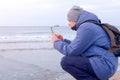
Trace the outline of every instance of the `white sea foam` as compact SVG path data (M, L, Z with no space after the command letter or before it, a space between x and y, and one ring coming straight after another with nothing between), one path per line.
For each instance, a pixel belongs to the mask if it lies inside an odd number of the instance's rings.
M40 27L20 27L22 28L18 27L3 27L5 28L0 28L0 50L31 50L46 49L53 49L53 46L51 42L51 32L49 27L44 27L46 28ZM69 28L59 27L61 28L54 29L54 32L60 34L64 36L64 38L67 38L71 40L74 38L74 34L76 33L72 32Z

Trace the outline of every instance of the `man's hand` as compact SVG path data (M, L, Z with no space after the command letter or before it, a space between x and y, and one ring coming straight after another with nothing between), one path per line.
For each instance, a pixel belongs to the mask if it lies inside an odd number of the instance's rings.
M58 34L54 34L53 32L52 37L52 41L54 44L54 41L60 39L58 40L63 40L63 36Z
M61 40L63 40L63 36L58 34L57 37Z

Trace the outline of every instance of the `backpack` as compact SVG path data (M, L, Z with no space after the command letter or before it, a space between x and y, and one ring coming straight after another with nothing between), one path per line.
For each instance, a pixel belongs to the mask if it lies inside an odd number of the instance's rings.
M84 22L90 22L100 26L101 27L102 27L109 37L111 42L111 44L109 50L110 51L117 57L120 57L120 31L114 26L108 23L101 23L101 20L99 24L98 22L91 20L89 20Z

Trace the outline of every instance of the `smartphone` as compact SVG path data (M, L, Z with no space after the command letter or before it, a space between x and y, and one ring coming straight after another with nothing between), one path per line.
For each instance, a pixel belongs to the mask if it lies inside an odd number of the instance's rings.
M54 33L53 28L52 26L51 28L51 32Z
M51 32L54 33L53 28L55 27L59 27L59 25L55 25L51 27Z

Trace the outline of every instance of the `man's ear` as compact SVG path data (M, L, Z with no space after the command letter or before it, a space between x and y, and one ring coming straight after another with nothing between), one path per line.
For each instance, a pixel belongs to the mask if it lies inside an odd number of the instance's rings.
M76 25L76 22L70 21L69 20L68 24L71 28L72 27Z

